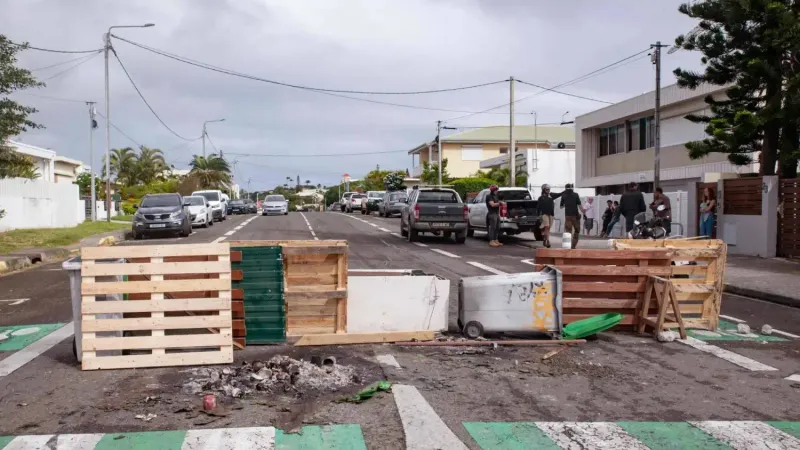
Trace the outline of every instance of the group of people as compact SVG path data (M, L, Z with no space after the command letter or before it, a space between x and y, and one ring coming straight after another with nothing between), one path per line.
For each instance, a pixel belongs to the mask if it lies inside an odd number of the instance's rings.
M571 248L576 248L580 238L580 218L584 216L584 227L587 234L593 229L594 206L592 198L588 198L586 204L582 204L579 194L575 192L573 184L567 184L564 191L560 193L552 193L549 185L543 184L536 211L541 220L540 226L545 247L550 248L550 232L555 217L555 200L561 197L560 208L564 209L565 219L564 231L571 234ZM607 200L607 207L602 216L602 237L610 236L615 225L624 217L626 230L633 230L635 215L646 212L648 207L637 183L631 182L619 201ZM496 247L503 245L499 240L499 209L502 203L497 194L498 186L491 186L486 201L489 213L487 219L489 231L489 246ZM713 189L708 188L703 191L703 198L700 208L700 235L712 237L714 225L714 213L716 206ZM671 203L669 197L665 195L661 187L657 187L653 196L654 200L649 205L655 216L661 218L668 237L671 233Z

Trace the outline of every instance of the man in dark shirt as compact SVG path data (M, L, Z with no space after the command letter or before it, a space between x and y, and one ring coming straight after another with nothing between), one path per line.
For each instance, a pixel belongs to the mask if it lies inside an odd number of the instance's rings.
M571 248L575 249L579 241L580 229L580 214L584 212L579 195L573 189L573 185L569 183L565 186L565 190L562 194L560 207L565 210L565 224L564 231L571 234Z
M666 236L671 235L671 205L670 200L663 192L663 188L659 187L655 189L654 197L654 201L650 204L650 208L654 211L655 216L661 218L663 226L666 232ZM660 210L657 208L662 205L665 207Z
M646 211L647 207L642 193L638 190L638 186L635 182L631 182L627 191L621 196L619 209L621 216L625 217L626 223L626 229L629 233L632 229L634 224L634 219L637 214Z
M502 245L499 241L499 210L501 203L497 194L498 188L495 184L489 187L489 192L486 197L486 204L488 212L487 215L487 224L489 244L490 247L498 247Z
M601 237L607 237L607 230L610 223L614 214L614 209L613 205L612 200L607 200L607 207L603 214L602 219L602 230Z
M550 192L550 187L547 183L542 186L542 193L537 202L537 213L540 217L543 240L543 245L548 248L550 247L550 243L549 239L550 233L550 229L553 223L554 213L554 200L562 196L563 193L554 194Z

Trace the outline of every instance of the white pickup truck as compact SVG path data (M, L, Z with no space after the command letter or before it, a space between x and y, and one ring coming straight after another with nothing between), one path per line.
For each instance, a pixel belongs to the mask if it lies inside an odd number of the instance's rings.
M500 232L509 235L517 235L524 232L532 232L537 240L542 240L540 225L540 219L537 213L538 201L534 200L528 188L506 187L500 187L497 192L498 198L506 204L500 207ZM486 199L489 194L489 189L484 189L474 199L467 204L469 211L469 218L467 236L473 237L475 230L486 230L488 210Z

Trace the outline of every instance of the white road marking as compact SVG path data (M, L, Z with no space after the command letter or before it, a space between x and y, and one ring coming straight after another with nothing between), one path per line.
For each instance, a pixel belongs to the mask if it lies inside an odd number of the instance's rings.
M215 243L219 243L225 240L226 238L226 236L221 236L223 237L219 237L213 241L211 242Z
M405 435L406 450L428 450L432 449L451 450L463 450L468 449L442 420L414 386L406 385L393 385L392 391L403 426Z
M437 249L430 249L433 251L443 255L446 256L453 258L460 258L460 256L448 252L443 250Z
M43 449L47 448L47 442L55 435L30 435L26 436L19 436L15 438L4 447L3 450L20 450Z
M93 450L104 435L102 434L66 434L64 435L58 435L55 448L59 450Z
M417 242L413 242L414 245L425 248L429 246L428 245L421 243Z
M29 298L21 298L19 299L14 299L0 300L0 302L5 302L9 303L10 306L13 306L18 305L30 300ZM62 269L57 269L60 270L64 270Z
M73 323L71 322L54 331L4 359L0 361L0 377L7 376L48 350L63 340L73 335L74 332Z
M381 355L376 355L376 359L378 363L385 366L389 366L394 368L401 369L401 367L393 355L387 354L383 354Z
M403 236L397 233L391 233L391 235L397 237L397 238L406 239Z
M525 260L521 260L521 262L530 265L536 265L533 259L523 259Z
M379 228L380 231L391 233L391 231L387 229L383 228Z
M720 314L719 317L733 322L740 323L746 323L746 321L730 316Z
M487 271L493 273L497 275L503 275L508 273L483 264L478 262L476 262L468 261L467 264L469 264L473 266Z
M638 440L628 434L616 423L606 422L535 422L536 426L540 429L561 448L568 449L604 449L649 450L646 446Z
M202 429L188 430L184 439L181 450L251 450L262 449L266 450L273 449L275 445L275 427L252 427L248 428Z
M751 421L705 421L701 422L689 422L689 423L735 449L759 450L788 449L795 449L800 448L800 441L792 436L763 422Z
M795 382L800 382L800 374L793 374L788 377L784 378L785 380Z
M779 330L773 329L773 333L776 334L777 334L791 338L796 339L800 339L800 336L790 333Z
M314 240L319 240L319 239L316 235L310 223L306 217L303 213L300 213L306 223L309 230Z
M237 230L231 230L227 232L226 231L225 236L229 236L233 235L236 231Z
M369 225L371 225L373 227L378 227L378 225L373 223L369 223Z
M728 361L734 364L752 371L777 371L778 369L761 363L741 355L707 343L688 336L686 340L676 340L679 342L699 350L713 355Z

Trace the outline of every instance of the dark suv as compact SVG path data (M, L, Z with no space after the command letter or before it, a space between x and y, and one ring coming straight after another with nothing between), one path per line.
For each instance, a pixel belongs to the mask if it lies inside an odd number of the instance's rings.
M191 234L191 220L188 205L178 193L172 194L148 194L142 200L134 216L132 228L135 240L158 233L178 233L185 238Z

